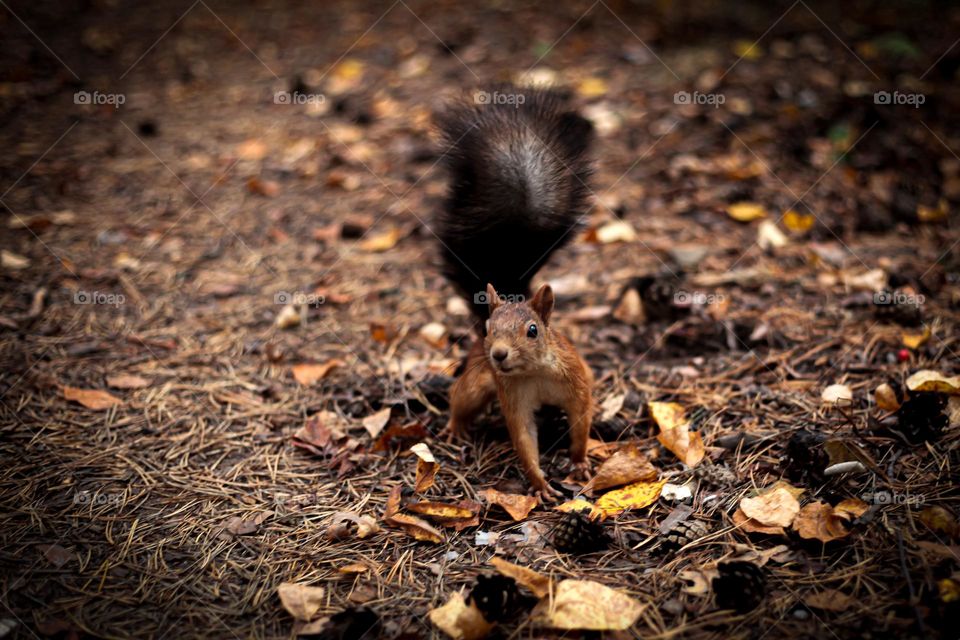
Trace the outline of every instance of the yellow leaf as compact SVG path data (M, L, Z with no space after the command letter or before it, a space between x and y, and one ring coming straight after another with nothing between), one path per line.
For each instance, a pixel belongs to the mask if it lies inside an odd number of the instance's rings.
M578 498L576 499L567 501L553 508L564 513L592 510L594 509L594 505L585 499Z
M373 235L363 240L360 244L360 248L369 252L384 252L393 248L397 243L401 236L401 231L397 228L392 228L384 232Z
M440 520L458 520L471 518L476 514L471 510L461 506L444 503L428 501L420 501L406 506L406 509L422 515Z
M388 519L389 523L400 527L417 540L422 541L427 541L439 544L443 544L443 537L440 531L435 528L424 520L418 517L400 513L396 513Z
M578 94L585 98L592 98L601 96L608 92L607 84L602 78L594 77L589 77L584 79L578 84L577 89Z
M767 217L767 211L764 206L757 203L747 202L740 202L726 206L726 211L731 218L740 222L748 222L762 218Z
M815 225L815 217L810 214L801 214L794 210L790 209L783 214L783 224L791 231L799 234L803 234L809 231Z
M929 370L921 370L910 376L906 381L907 389L912 392L930 392L932 391L956 395L960 394L960 376L947 377L937 372Z
M691 468L695 466L705 457L705 449L700 432L691 432L682 405L670 402L649 402L648 406L651 416L660 428L660 433L657 437L660 443Z
M68 386L63 387L63 395L66 400L75 401L89 409L98 410L105 410L117 405L122 404L122 400L105 391L99 390L82 389Z
M487 636L493 627L471 601L468 605L460 592L454 592L443 606L434 609L429 612L429 617L432 623L442 631L455 640L478 640Z
M305 386L309 386L326 377L330 371L337 367L345 364L342 360L334 359L322 364L300 364L292 366L292 372L293 376L298 383Z
M931 331L929 327L925 327L922 333L917 334L915 333L906 333L902 334L902 342L904 346L912 350L915 350L924 345L928 341L931 336Z
M334 69L332 73L333 77L343 80L351 81L358 79L362 76L364 69L364 65L362 61L354 58L347 58L340 62Z
M314 618L325 600L325 590L321 587L283 582L278 586L278 595L285 610L296 619L302 621L309 621Z
M739 57L749 60L755 60L759 58L763 55L763 50L756 41L744 39L737 39L733 45L733 52Z
M538 604L533 613L534 617L547 626L558 629L607 631L626 630L636 622L645 608L644 604L623 593L596 582L585 580L564 580L558 584L556 591L552 598L545 598Z
M938 222L946 219L948 215L949 209L947 201L941 198L938 203L937 207L930 207L920 204L917 208L917 218L922 222Z
M601 519L621 513L626 510L643 508L654 503L659 497L666 480L651 482L640 482L629 485L623 488L606 493L596 501L596 512L600 514Z
M531 569L509 562L498 557L494 557L489 561L497 570L500 574L512 579L519 585L528 589L538 597L543 597L549 594L551 587L551 582L550 578Z
M888 383L883 383L877 387L874 393L874 397L879 408L885 411L895 411L899 409L900 403L893 388Z
M538 501L536 497L523 495L503 493L493 488L489 488L484 491L484 497L488 503L502 507L511 517L515 521L521 521L525 519L533 509L537 505Z

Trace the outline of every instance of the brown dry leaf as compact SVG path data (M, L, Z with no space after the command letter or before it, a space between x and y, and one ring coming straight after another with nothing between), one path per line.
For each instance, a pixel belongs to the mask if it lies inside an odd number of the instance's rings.
M391 415L392 407L387 407L362 419L362 424L372 438L377 438L390 419Z
M739 202L727 206L726 211L731 218L740 222L749 222L758 219L763 218L767 216L767 211L764 206L757 203L747 202Z
M447 330L445 326L438 322L433 322L425 325L419 330L419 334L422 339L430 345L438 349L445 349L447 346Z
M537 498L533 496L529 496L504 493L494 488L488 488L483 493L484 498L492 505L497 505L503 508L511 517L515 521L523 521L536 506L538 502Z
M460 592L454 592L443 606L434 609L429 612L429 617L432 623L442 631L455 640L479 640L487 636L493 628L492 624L487 621L473 603L467 604Z
M427 444L421 442L410 447L410 451L417 455L418 459L417 463L415 484L414 491L418 493L422 493L432 487L434 483L436 474L440 466L435 459Z
M399 447L408 442L414 441L419 441L429 436L428 432L422 423L418 422L415 422L403 425L395 424L387 428L378 439L373 448L374 452L387 450L398 443Z
M776 486L755 497L741 499L740 510L749 518L764 526L787 527L793 522L800 510L800 506L797 498L784 488Z
M856 601L852 597L840 591L832 589L826 589L817 593L810 593L804 596L803 601L808 607L820 610L834 612L842 612L849 608Z
M379 532L380 528L374 519L367 515L361 515L354 512L342 511L334 514L332 517L326 533L327 537L333 540L340 540L355 536L360 539L364 539L373 534Z
M833 507L833 512L836 517L846 521L850 521L863 515L869 510L869 505L863 501L857 498L847 498L842 501Z
M933 391L955 395L960 395L960 376L947 377L935 371L927 370L921 370L910 376L906 381L906 386L909 391L914 392L929 392Z
M842 384L833 384L825 388L821 394L821 398L824 403L829 405L848 406L852 403L853 393L849 386Z
M343 419L336 413L329 411L323 411L309 418L304 424L293 436L293 445L309 450L316 455L323 455L329 452L331 443L346 437Z
M674 454L689 467L694 467L705 457L705 448L703 443L702 436L699 432L691 432L682 405L672 402L649 402L648 406L651 416L660 428L660 432L657 437L659 442Z
M390 250L397 244L401 237L401 231L397 228L392 228L388 230L368 237L360 243L360 248L365 251L372 252L384 252Z
M608 421L615 417L619 413L625 403L626 393L620 393L618 394L611 394L605 399L601 405L601 421Z
M659 497L666 480L651 482L640 482L629 485L623 488L606 493L596 501L595 513L602 519L621 513L627 510L643 508L654 503Z
M337 568L339 573L351 575L365 573L371 570L367 564L359 563L351 563Z
M925 508L920 514L919 518L922 523L935 533L940 534L945 534L951 537L957 537L960 530L956 519L951 512L939 505Z
M73 558L73 554L69 551L61 546L56 544L52 544L40 547L46 559L58 569L62 567Z
M124 403L121 399L114 396L108 392L100 390L83 389L67 386L63 386L63 392L64 398L70 401L74 401L89 409L96 410L105 410Z
M388 497L382 517L383 521L388 521L399 511L402 494L402 487L399 485L395 485L391 490Z
M280 193L280 185L275 181L262 179L254 176L248 179L246 185L249 192L256 195L261 195L267 197L274 197Z
M399 335L399 331L394 326L380 322L370 322L370 333L372 338L377 342L384 344L388 344L394 340Z
M619 303L613 311L612 316L618 321L636 326L640 326L646 323L647 319L646 315L639 292L634 288L629 288L622 297Z
M298 383L305 386L309 386L326 377L334 368L346 365L342 360L337 359L333 359L325 363L319 364L302 364L294 365L291 370L294 378Z
M733 521L735 526L748 533L760 533L772 535L785 535L785 528L778 526L767 526L749 518L744 514L742 510L738 509L733 513Z
M108 385L113 388L120 389L140 389L150 386L151 381L138 375L126 374L120 374L113 376L108 376L106 380Z
M593 478L584 486L584 491L595 490L602 490L640 481L651 481L657 479L658 471L639 450L635 445L631 444L622 448L601 464Z
M277 593L285 610L294 618L301 621L308 622L314 618L325 601L325 592L324 587L284 582L279 585Z
M552 580L547 576L525 567L511 563L498 557L494 557L489 561L497 570L501 574L514 580L517 584L526 588L539 597L545 597L550 593Z
M259 160L265 157L267 153L267 146L260 139L249 139L238 145L236 151L237 155L244 160Z
M438 544L442 544L444 540L441 532L421 518L406 514L396 513L388 519L389 523L400 527L407 533L416 539L422 541L427 541Z
M245 535L257 532L261 524L275 512L272 511L266 511L255 514L252 518L243 518L237 515L229 519L224 528L226 532L236 535Z
M834 514L834 509L828 504L817 501L805 505L800 511L794 522L793 527L803 539L815 539L826 542L846 537L849 533L842 524L843 520Z
M533 615L538 622L552 628L571 630L589 630L608 631L625 630L631 627L639 618L646 606L628 595L596 582L585 580L564 580L557 585L556 591L552 598L544 598L534 610Z

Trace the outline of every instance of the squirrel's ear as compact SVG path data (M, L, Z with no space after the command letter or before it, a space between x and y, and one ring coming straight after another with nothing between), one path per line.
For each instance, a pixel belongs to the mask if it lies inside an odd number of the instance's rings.
M499 296L492 284L488 283L486 290L487 298L487 302L489 306L489 310L491 314L493 313L500 304L501 301Z
M555 298L552 289L549 284L544 284L538 290L530 302L530 306L540 317L545 324L549 323L549 318L553 310Z

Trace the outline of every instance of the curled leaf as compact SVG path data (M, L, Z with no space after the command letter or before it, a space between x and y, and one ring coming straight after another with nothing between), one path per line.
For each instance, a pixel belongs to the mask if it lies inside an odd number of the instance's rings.
M440 465L436 461L427 444L423 443L418 443L410 448L411 452L415 453L418 457L414 490L418 493L422 493L432 487Z
M700 432L691 431L689 422L686 418L684 409L681 404L670 402L649 402L648 406L651 416L660 428L660 432L657 437L659 442L690 467L696 466L705 456L705 449Z
M503 493L493 488L487 488L483 494L488 503L502 507L511 517L515 521L523 521L533 509L537 505L538 501L536 497L523 495Z
M325 600L325 591L322 587L284 582L278 586L278 595L285 610L297 620L308 622L314 618Z
M498 557L494 557L489 561L497 570L500 574L512 579L519 585L528 589L538 597L543 597L549 594L551 587L551 582L550 578L531 569L509 562Z
M487 636L493 628L492 624L487 621L473 603L466 603L461 592L454 592L443 606L434 609L429 612L429 618L433 624L450 637L456 640L479 640Z

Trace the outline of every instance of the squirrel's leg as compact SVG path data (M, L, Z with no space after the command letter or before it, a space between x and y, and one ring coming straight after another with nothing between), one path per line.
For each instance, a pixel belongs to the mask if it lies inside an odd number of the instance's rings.
M592 386L592 374L587 364L581 361L585 378L583 384L575 386L576 390L565 404L564 409L567 415L570 431L571 446L570 450L571 460L578 474L585 479L589 479L589 469L586 457L586 449L592 422L594 406L591 392Z
M522 468L529 481L537 493L545 500L553 500L561 494L549 485L540 467L539 460L538 434L534 414L534 408L523 401L523 394L518 393L506 394L501 390L499 397L507 426Z
M485 355L482 341L477 340L468 355L464 373L455 381L450 390L450 418L443 432L448 442L461 436L464 429L470 425L476 417L496 396L496 383L493 372Z

